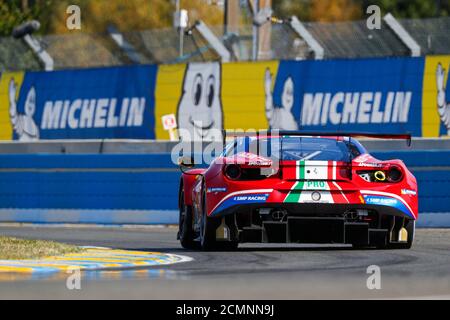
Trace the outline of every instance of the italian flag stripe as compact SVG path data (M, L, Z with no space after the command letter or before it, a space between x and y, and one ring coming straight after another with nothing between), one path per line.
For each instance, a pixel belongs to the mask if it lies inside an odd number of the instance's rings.
M297 169L296 171L297 179L303 181L299 181L294 184L291 190L287 196L284 202L288 202L292 203L292 202L296 203L299 201L301 193L304 187L305 167L305 161L302 160L297 163Z
M300 180L304 180L305 176L305 162L303 159L296 164L297 170L297 179Z

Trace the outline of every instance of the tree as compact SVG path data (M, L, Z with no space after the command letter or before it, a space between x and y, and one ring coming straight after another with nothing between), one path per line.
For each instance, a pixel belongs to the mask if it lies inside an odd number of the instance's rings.
M305 21L309 21L310 13L311 0L288 1L284 0L273 1L273 9L276 16L282 18L287 18L293 15L297 16L300 20Z
M53 10L54 14L51 19L51 32L56 33L64 33L68 32L65 22L66 16L65 8L70 4L80 5L82 17L82 31L92 33L102 33L106 31L109 25L115 25L121 32L130 31L171 27L173 24L173 15L175 8L173 1L163 0L76 0L69 1L64 0L60 0ZM202 0L181 1L181 8L189 10L189 16L191 23L200 18L210 25L222 25L224 12L216 6L208 5Z
M175 5L173 0L6 0L0 0L0 36L9 36L14 27L25 21L32 19L38 19L41 23L40 34L63 33L69 32L66 27L66 7L71 4L80 5L82 18L82 31L92 33L104 33L109 25L114 23L120 31L125 31L171 27ZM344 21L364 18L367 6L374 4L380 6L383 13L391 12L397 18L422 18L450 16L450 0L273 0L273 8L277 17L285 18L295 15L304 21ZM222 25L224 12L217 5L208 5L206 0L181 0L181 8L188 9L191 22L201 18L209 25ZM244 1L242 0L228 0L232 1Z
M26 21L39 17L41 22L42 30L46 31L48 26L49 14L54 1L52 0L36 0L32 2L25 0L9 0L9 1L0 1L0 36L10 36L13 29L18 25Z
M287 17L293 15L297 16L304 21L339 21L359 19L363 19L366 8L370 5L378 5L384 13L391 12L396 18L420 18L443 17L450 16L450 0L294 0L278 0L273 2L273 7L276 15L280 17Z
M36 19L41 22L41 28L39 32L43 34L66 33L70 31L66 26L66 10L69 5L77 5L81 8L82 22L82 31L92 33L105 33L109 24L114 24L119 30L124 31L138 30L171 27L175 8L174 2L167 0L43 0L9 0L0 2L0 36L9 36L14 27L27 20ZM217 5L206 5L205 0L181 0L181 9L188 9L191 22L201 18L209 25L222 25L224 13Z
M420 18L443 17L450 15L450 0L364 0L364 9L368 6L373 4L380 6L383 13L391 12L396 18Z
M362 9L360 5L353 0L314 0L311 5L310 20L320 22L331 22L352 20L361 19L362 15Z
M362 18L363 13L360 1L354 0L302 0L296 1L281 0L277 1L274 1L274 11L277 16L284 18L294 15L303 21L315 21L330 22L359 19Z

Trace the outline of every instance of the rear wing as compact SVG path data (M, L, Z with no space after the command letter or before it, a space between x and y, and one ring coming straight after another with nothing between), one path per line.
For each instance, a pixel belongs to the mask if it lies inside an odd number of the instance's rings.
M244 137L248 136L263 137L300 136L335 137L345 137L354 138L361 137L378 139L401 140L405 140L409 148L411 145L412 137L410 133L398 134L373 133L363 132L328 132L306 131L296 131L276 130L258 131L248 132L223 130L223 134L224 142L226 142L227 137Z

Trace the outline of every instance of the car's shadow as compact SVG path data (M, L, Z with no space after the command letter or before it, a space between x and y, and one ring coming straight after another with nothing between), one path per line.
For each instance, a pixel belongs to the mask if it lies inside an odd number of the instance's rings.
M266 247L262 246L248 247L241 247L235 250L212 250L204 251L200 249L196 250L188 249L184 249L181 247L171 247L163 248L165 247L151 248L121 248L121 249L134 251L157 252L161 252L165 253L174 254L203 253L235 253L237 254L242 253L265 252L321 252L344 251L364 251L379 250L379 249L370 247L366 248L355 248L351 246L310 246L306 247L295 245L291 246L274 246Z

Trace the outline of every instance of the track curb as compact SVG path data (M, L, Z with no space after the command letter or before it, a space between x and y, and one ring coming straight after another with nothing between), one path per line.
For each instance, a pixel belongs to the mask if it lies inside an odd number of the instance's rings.
M74 270L85 271L106 271L113 270L118 271L147 268L157 266L169 265L192 261L192 258L185 256L157 252L135 251L124 250L99 247L81 247L84 251L81 253L76 253L53 257L48 257L37 260L0 260L0 274L9 273L16 273L38 275L62 273L63 272L73 272Z

